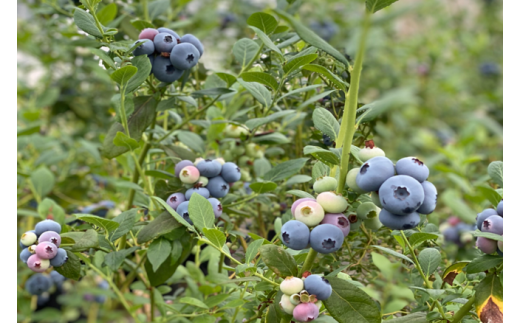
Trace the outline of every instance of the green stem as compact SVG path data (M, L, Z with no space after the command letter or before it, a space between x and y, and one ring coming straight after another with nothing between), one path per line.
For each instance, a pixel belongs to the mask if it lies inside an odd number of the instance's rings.
M155 318L154 312L155 310L155 300L154 291L154 287L150 287L150 302L151 306L150 313L151 322L153 322Z
M456 323L460 322L467 313L471 310L476 299L475 295L473 295L455 314L452 318L451 317L450 323Z
M239 205L244 203L257 197L258 195L259 194L254 194L244 199L237 202L230 204L224 206L226 207L231 207Z
M245 72L250 69L253 64L257 59L258 57L261 53L263 49L263 42L259 47L259 48L252 60L242 69L237 78L238 78Z
M148 3L148 1L146 0L141 0L143 10L144 20L148 22L149 20Z
M125 102L125 88L127 88L123 86L122 88L121 86L120 97L121 95L120 104L120 112L121 120L127 136L130 137L128 122L124 104Z
M314 249L310 248L307 256L301 269L300 276L305 272L307 271L311 271L309 270L312 269L312 266L318 254Z

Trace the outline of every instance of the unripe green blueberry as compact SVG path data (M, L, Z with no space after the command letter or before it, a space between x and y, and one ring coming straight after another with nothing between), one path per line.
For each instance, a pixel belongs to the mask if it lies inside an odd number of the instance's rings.
M302 291L304 287L304 283L301 279L297 277L289 276L284 279L280 285L280 289L284 294L289 295L296 294Z
M346 180L346 186L349 188L353 191L359 193L366 193L365 191L360 188L359 187L356 182L356 177L360 170L360 168L353 168L347 173Z
M374 157L380 156L384 157L385 156L385 152L381 149L377 147L375 147L373 140L369 140L365 141L365 148L363 148L359 151L358 156L361 161L365 162L370 159Z
M365 225L365 227L373 231L377 231L378 229L382 227L382 223L380 222L378 217L377 216L374 218L369 218L363 221L363 222Z
M36 242L37 240L37 235L33 232L29 231L22 234L20 242L25 246L30 246Z
M264 156L263 152L258 144L252 143L250 143L246 145L246 154L248 157L256 159L263 158Z
M290 299L291 303L296 306L297 305L301 303L300 299L300 295L297 293L292 295L291 294Z
M292 315L293 311L296 306L297 305L292 304L291 299L290 301L290 296L283 294L282 296L279 304L283 311L287 313L288 314Z
M350 213L352 214L346 215L348 220L349 220L351 233L352 232L355 231L358 231L360 227L363 222L363 220L358 217L355 213Z
M245 148L241 145L236 146L231 149L232 154L234 154L236 156L243 156L241 155L245 154Z
M224 130L223 132L226 137L233 138L239 138L242 134L247 135L248 133L248 131L244 128L240 126L237 126L232 124L228 124Z
M327 213L342 213L348 208L348 203L346 199L341 195L334 192L321 192L317 197L317 201L323 208Z
M252 177L248 168L241 168L241 180L245 182L249 182L252 181Z
M360 219L365 220L369 218L376 218L380 212L380 208L375 205L374 203L370 202L365 202L361 204L357 207L356 213L357 215Z
M200 174L198 169L194 166L186 166L180 171L179 176L180 179L183 183L190 184L196 183L200 177Z
M370 196L373 203L380 208L382 207L380 200L379 194L376 192L372 192Z
M320 193L328 191L332 191L336 190L338 184L336 179L333 177L327 176L323 176L325 177L321 177L317 178L317 179L313 185L313 189L316 193Z
M225 150L223 154L223 158L221 159L226 160L233 160L233 153L232 155L231 150ZM220 159L219 162L221 162Z
M473 234L472 234L469 232L464 232L460 234L460 240L461 242L466 244L467 243L473 242L474 238L473 239Z
M299 204L296 208L294 214L295 219L305 224L310 227L318 225L323 219L325 215L324 209L320 204L315 201L306 201Z
M320 310L322 306L322 302L323 301L319 300L315 303L314 303L319 310Z
M208 178L204 176L200 176L198 180L197 184L201 185L203 187L207 186L209 180Z

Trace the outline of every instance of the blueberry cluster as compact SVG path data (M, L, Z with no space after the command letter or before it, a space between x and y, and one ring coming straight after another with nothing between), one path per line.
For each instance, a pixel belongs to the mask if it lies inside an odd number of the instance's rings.
M134 46L140 44L133 52L134 56L145 55L149 57L152 67L152 72L158 80L166 83L170 83L179 79L183 74L185 70L188 70L196 65L203 54L204 48L198 38L190 34L187 34L181 37L172 30L165 28L152 29L148 28L142 31L139 36L139 40L134 43Z
M476 219L477 223L477 227L480 231L485 232L503 235L503 199L498 205L496 209L489 208L484 210L477 215ZM476 246L483 252L487 254L492 254L496 252L500 255L503 255L503 241L498 241L490 239L483 237L478 237L476 242Z
M49 292L54 286L57 290L61 290L63 282L67 279L56 271L52 271L49 275L38 273L33 275L26 281L25 285L25 289L32 295L38 296L37 301L37 306L43 306L48 302L49 298Z
M476 229L476 224L471 224L463 223L459 218L452 216L446 222L442 223L439 227L440 232L443 234L445 240L456 244L461 247L468 243L473 242L473 235L470 233Z
M60 224L52 220L45 220L36 224L35 229L24 233L20 240L20 246L22 250L20 254L20 258L32 271L40 273L46 271L50 266L59 267L63 265L68 259L66 250L59 248L61 242L60 231L61 233L61 228Z
M222 214L223 208L218 198L222 198L228 194L231 184L241 179L241 172L239 167L235 164L231 162L226 162L221 157L213 160L207 159L197 158L194 163L188 160L181 160L175 167L175 174L189 189L184 193L175 193L169 196L166 202L171 207L189 223L194 224L189 217L188 207L190 199L193 193L197 193L206 198L212 205L215 218L219 218Z
M342 213L348 208L348 201L342 196L333 192L337 183L335 179L331 177L324 177L317 180L314 185L315 192L320 192L316 198L301 198L294 202L291 208L291 212L295 219L287 222L281 227L281 239L283 244L288 247L295 250L301 250L309 246L316 251L321 253L326 254L339 250L343 243L344 239L350 232L350 224L348 219Z
M315 275L304 275L302 279L295 277L286 277L280 285L280 289L283 294L279 304L283 311L293 316L294 319L300 322L308 322L312 321L318 317L322 303L322 301L328 299L332 293L332 287L326 278L313 274Z

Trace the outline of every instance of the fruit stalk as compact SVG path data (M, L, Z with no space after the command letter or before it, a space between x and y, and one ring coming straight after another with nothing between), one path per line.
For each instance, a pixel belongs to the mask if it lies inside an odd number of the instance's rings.
M310 247L309 252L302 267L300 275L307 271L311 271L309 270L311 269L315 259L316 259L318 252L311 248Z
M452 323L456 323L460 322L467 313L471 310L476 299L475 295L474 294L455 314L450 321Z

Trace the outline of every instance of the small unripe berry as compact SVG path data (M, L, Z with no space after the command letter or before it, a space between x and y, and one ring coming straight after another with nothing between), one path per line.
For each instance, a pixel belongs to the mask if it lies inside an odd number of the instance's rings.
M302 222L310 227L315 226L323 220L325 213L323 208L320 204L315 201L306 201L299 204L295 211L294 215L295 219Z
M365 191L360 188L359 187L356 182L356 178L360 170L360 168L353 168L347 173L346 182L346 186L349 188L353 191L359 193L366 193L366 191Z
M31 231L28 231L21 236L21 243L25 246L29 246L33 244L37 241L37 237L35 233Z
M41 273L48 269L50 266L50 261L47 259L43 259L39 258L36 254L33 255L28 258L27 263L28 268L35 272Z
M374 157L382 156L383 157L385 156L385 152L381 149L377 147L375 147L373 140L369 140L365 141L365 148L363 148L359 151L358 156L361 161L365 162L370 159Z
M295 307L296 306L291 303L290 296L283 294L282 296L279 304L283 311L287 313L288 314L292 315Z
M317 179L313 185L313 188L316 193L320 193L328 191L334 191L337 187L337 180L333 177L328 176L324 176Z
M292 314L293 314L294 319L295 319L302 322L309 322L315 319L319 316L319 310L317 306L315 304L311 303L301 303L295 307Z
M284 294L289 295L295 294L298 293L303 290L304 286L303 282L300 278L296 277L289 276L284 279L280 285L280 289Z
M323 208L327 213L342 213L348 208L348 204L347 200L343 196L338 194L334 192L323 192L318 195L316 200Z
M191 184L196 183L200 176L199 170L194 166L186 166L181 170L179 174L180 180L184 183Z
M296 208L300 203L307 201L317 201L313 198L300 198L293 203L291 207L291 214L294 216Z

